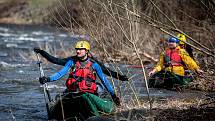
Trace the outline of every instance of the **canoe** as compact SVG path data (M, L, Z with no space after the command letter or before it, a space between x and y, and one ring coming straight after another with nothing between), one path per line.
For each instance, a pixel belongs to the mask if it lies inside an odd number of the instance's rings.
M57 95L55 99L55 101L50 102L49 119L63 120L70 121L79 119L80 120L85 120L90 117L93 116L94 116L91 112L87 107L87 105L85 101L81 97L82 94L80 93L67 93L63 95Z
M113 104L112 100L103 98L101 98L93 94L87 93L79 93L69 92L71 93L66 93L62 95L57 95L55 99L55 101L50 102L49 115L49 119L63 120L68 121L73 121L73 120L77 121L77 119L83 121L91 117L95 117L92 119L97 119L103 117L99 114L102 112L104 113L108 113L112 112L113 108ZM107 119L109 118L104 118Z

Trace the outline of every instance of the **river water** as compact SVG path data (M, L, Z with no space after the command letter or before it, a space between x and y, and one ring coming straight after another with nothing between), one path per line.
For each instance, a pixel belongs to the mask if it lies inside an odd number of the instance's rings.
M62 42L65 48L69 48L70 45L74 44L77 38L81 37L83 36L72 36L65 32L55 28L45 27L44 26L16 25L0 24L0 121L46 121L47 119L46 111L43 94L43 89L40 85L38 81L39 72L37 63L32 57L34 47L49 45L53 46L53 48L58 49L62 46ZM123 97L123 102L126 103L130 98L134 96L134 90L139 99L147 97L145 86L141 73L141 69L133 68L128 68L128 65L119 65L105 64L112 68L118 66L123 72L131 77L132 76L133 81L129 82L121 82L120 87L121 97ZM178 95L178 93L173 91L163 90L150 89L150 95L154 97L160 97L165 98L171 96ZM52 97L57 93L61 91L65 88L63 81L59 81L55 83L48 84ZM57 66L49 63L50 64L43 64L46 76L52 74L61 68L61 66ZM116 82L117 86L117 80L113 80ZM134 89L133 91L131 88L132 86Z

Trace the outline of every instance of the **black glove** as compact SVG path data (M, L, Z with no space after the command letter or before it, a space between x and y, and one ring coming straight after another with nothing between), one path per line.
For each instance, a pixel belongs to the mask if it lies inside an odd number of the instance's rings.
M41 53L42 50L39 48L35 47L34 50L35 53Z
M124 81L128 81L128 77L125 75L119 75L119 80Z
M50 82L50 78L49 77L45 77L44 75L44 77L40 77L39 80L40 84L45 84L46 82Z
M114 94L112 97L112 98L114 102L117 106L121 106L120 102L120 98L118 97Z

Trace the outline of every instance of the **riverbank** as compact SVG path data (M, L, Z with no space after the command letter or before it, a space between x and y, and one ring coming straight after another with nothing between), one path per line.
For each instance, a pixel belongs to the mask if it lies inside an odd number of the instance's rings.
M213 121L215 117L215 103L215 99L208 95L205 95L205 97L197 97L190 95L192 97L180 97L176 98L176 97L162 99L158 99L154 100L152 110L140 108L134 108L128 111L123 111L119 114L117 114L119 120L120 119L136 121L143 121L141 120L147 121L151 121L149 120L156 121L205 121ZM183 93L182 93L178 95L183 95ZM149 103L145 103L146 106Z
M0 17L0 23L5 24L18 24L27 25L25 24L32 25L47 25L56 27L60 28L67 27L63 29L66 29L68 32L71 27L73 23L78 22L79 25L82 21L83 20L79 20L80 15L79 6L80 2L77 0L71 1L65 0L61 1L57 0L2 0L0 3L0 12L1 10ZM68 8L66 7L69 6Z
M48 24L47 19L48 21L48 16L49 12L48 8L52 6L56 1L56 0L17 0L2 0L0 3L0 12L1 10L0 17L0 23L17 24Z

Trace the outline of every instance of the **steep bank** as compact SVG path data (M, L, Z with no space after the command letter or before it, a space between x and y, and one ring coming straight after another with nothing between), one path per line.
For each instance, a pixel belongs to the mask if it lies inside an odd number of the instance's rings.
M3 0L1 1L0 2L0 12L1 10L0 17L0 23L19 24L46 24L54 26L65 26L64 24L69 23L72 21L70 19L68 22L68 16L77 21L76 18L78 18L79 14L78 7L77 8L78 2L78 0L70 1L69 2L65 0L61 1L57 0ZM65 8L69 3L69 9ZM82 21L78 20L79 24L80 23ZM68 24L66 25L68 28ZM66 10L63 9L68 9Z
M56 1L56 0L17 0L2 0L0 3L0 12L1 10L0 17L0 23L20 24L46 24L48 23L47 19L47 15L49 14L48 8L53 5Z

